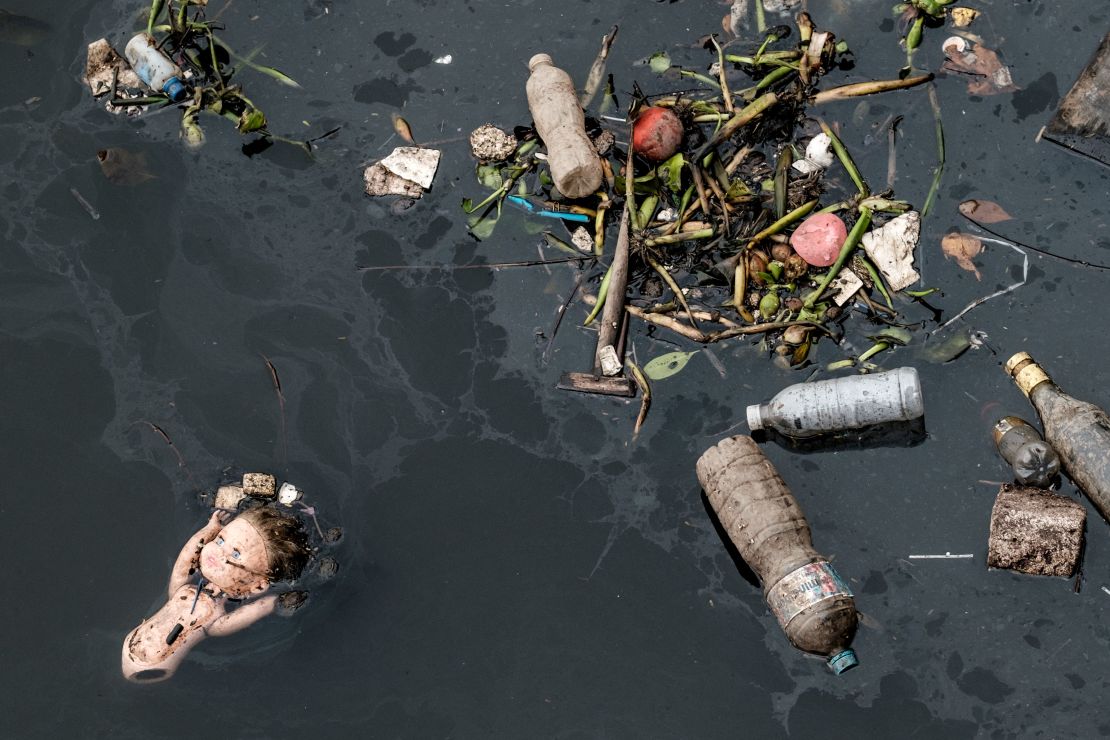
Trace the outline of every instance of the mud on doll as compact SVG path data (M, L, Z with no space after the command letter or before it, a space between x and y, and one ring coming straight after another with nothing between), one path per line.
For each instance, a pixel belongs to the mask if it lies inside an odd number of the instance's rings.
M189 651L206 637L232 634L277 611L290 613L302 604L306 594L297 591L265 595L273 583L296 580L303 571L312 553L300 520L264 505L233 516L220 511L215 512L206 525L189 539L178 556L171 573L166 604L127 635L122 648L122 672L131 681L146 683L164 680L172 676Z

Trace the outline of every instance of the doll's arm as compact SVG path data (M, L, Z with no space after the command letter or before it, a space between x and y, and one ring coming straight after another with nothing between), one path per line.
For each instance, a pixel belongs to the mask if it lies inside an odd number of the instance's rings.
M224 636L232 634L245 628L275 611L278 595L268 595L242 605L238 608L218 618L207 627L206 631L209 636Z
M182 586L188 583L199 564L199 554L204 545L221 530L224 525L220 512L214 512L206 525L188 540L178 556L172 569L168 589L168 593L170 597Z

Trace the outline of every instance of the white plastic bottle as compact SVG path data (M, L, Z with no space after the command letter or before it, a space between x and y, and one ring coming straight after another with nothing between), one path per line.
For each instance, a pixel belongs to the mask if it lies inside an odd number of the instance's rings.
M140 79L153 90L165 92L173 102L179 102L186 97L187 91L181 80L183 74L180 68L158 49L153 38L144 32L136 35L130 40L125 48L124 56Z
M603 176L600 160L596 149L586 134L584 117L573 82L566 72L554 66L550 55L540 53L533 56L529 62L530 76L526 85L527 98L537 131L546 148L551 175L558 189L565 197L575 199L591 195L600 187Z
M790 386L782 390L770 402L747 406L747 419L751 431L771 428L788 437L806 437L843 430L861 428L880 423L912 420L923 416L924 412L920 382L916 369L907 367L885 372L845 377Z

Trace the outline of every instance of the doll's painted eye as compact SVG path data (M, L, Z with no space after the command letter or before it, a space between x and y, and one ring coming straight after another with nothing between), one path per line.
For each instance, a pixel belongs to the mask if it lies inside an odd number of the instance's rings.
M232 552L232 556L236 559L240 559L241 557L241 553L238 549L233 549Z
M222 546L224 543L224 538L221 536L217 536L215 540L215 543Z

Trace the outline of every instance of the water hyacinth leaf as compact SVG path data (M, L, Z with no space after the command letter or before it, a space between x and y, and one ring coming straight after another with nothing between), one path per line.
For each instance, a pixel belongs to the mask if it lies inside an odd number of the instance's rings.
M471 234L480 240L485 240L491 236L501 215L501 201L498 201L496 208L483 214L473 214L468 217L468 226ZM464 201L464 209L468 206L468 202Z
M485 187L495 191L503 185L503 179L499 165L494 164L487 164L485 165L478 165L476 171L478 181Z
M643 372L650 380L660 380L675 375L683 369L693 355L697 354L700 350L688 352L677 351L658 356L644 365Z
M667 52L661 51L653 54L648 58L648 64L651 71L657 74L664 74L671 66L671 60Z
M912 340L912 333L907 329L903 327L893 326L887 326L876 334L867 337L874 341L879 342L879 341L902 346L909 344Z
M682 153L677 153L662 163L657 169L657 173L663 180L669 190L673 193L678 193L681 188L681 176L685 161Z
M998 204L988 200L970 199L959 203L959 209L961 214L976 222L989 224L1010 220L1014 218Z
M970 348L972 343L969 330L962 329L942 339L933 335L920 351L921 358L933 364L943 364L957 358Z
M302 87L298 82L286 74L275 68L264 65L250 63L249 66L256 71L268 76L280 83L287 86L298 89Z
M247 108L240 116L238 122L237 127L240 132L245 134L259 131L265 129L267 122L264 114L259 110L255 108Z

